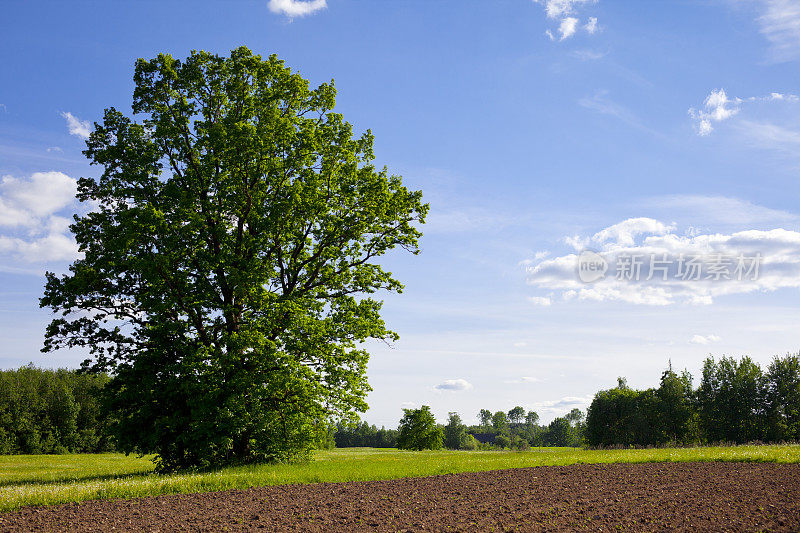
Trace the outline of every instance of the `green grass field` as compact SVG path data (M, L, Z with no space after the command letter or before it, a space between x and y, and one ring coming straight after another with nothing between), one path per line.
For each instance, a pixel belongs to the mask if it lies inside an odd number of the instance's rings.
M153 474L150 460L121 454L24 456L0 456L0 511L9 511L21 506L51 504L103 498L127 498L173 493L200 492L282 484L373 480L548 465L566 465L580 463L624 463L670 461L743 461L800 463L800 445L782 445L628 450L586 450L571 448L536 448L526 452L481 451L477 452L443 451L408 452L389 449L352 448L317 452L310 463L291 465L265 465L231 468L208 473L165 475Z

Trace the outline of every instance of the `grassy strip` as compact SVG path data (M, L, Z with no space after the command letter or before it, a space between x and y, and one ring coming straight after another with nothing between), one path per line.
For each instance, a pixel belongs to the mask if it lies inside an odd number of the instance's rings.
M586 450L570 448L539 448L526 452L479 452L435 451L415 452L381 449L342 449L318 452L314 460L306 464L286 465L260 465L224 469L214 472L195 474L156 475L150 472L152 465L148 460L116 454L58 456L0 456L0 511L8 511L27 505L44 505L107 498L129 498L174 493L191 493L296 483L364 481L537 466L602 463L626 463L672 461L742 461L800 463L800 445L763 446L712 447L630 450Z

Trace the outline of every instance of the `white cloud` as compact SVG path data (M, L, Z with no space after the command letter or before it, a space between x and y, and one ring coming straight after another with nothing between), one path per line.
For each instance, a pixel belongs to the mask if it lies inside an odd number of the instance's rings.
M70 206L74 206L77 183L74 179L60 172L37 172L26 179L4 176L0 182L0 232L0 260L5 256L15 261L22 261L30 263L74 259L78 252L77 246L68 232L69 219L58 214Z
M327 7L327 0L270 0L267 7L274 13L282 14L288 17L300 17L312 14Z
M88 139L90 135L90 131L91 126L90 122L80 120L69 112L62 112L61 114L66 120L69 133L84 139Z
M67 261L76 258L79 252L77 244L71 236L56 233L28 240L0 235L0 255L9 254L17 260L32 263L56 261Z
M534 0L535 3L544 4L547 17L553 19L560 19L566 16L571 15L576 13L576 7L585 4L593 4L597 2L597 0Z
M691 107L689 113L692 118L696 120L696 127L698 135L703 136L709 135L713 130L712 122L720 122L726 120L739 112L738 106L742 101L738 99L729 99L724 89L715 89L708 95L704 101L704 109L697 110Z
M48 147L46 150L47 154L48 153L54 152L63 153L63 149L57 146L52 146L54 147Z
M578 7L596 3L598 0L532 0L536 3L544 5L546 15L548 19L560 21L557 30L560 36L557 40L562 41L571 37L576 33L579 27L580 20L574 15L578 15ZM588 34L592 34L596 33L598 29L596 17L589 17L586 23L581 26ZM556 40L556 35L549 29L544 33L552 40Z
M585 396L581 397L571 396L567 396L558 400L537 402L533 404L534 410L541 414L552 415L558 415L565 414L574 408L587 408L593 399L593 396Z
M449 379L451 380L446 380L439 384L434 387L436 390L445 391L461 391L468 390L472 388L472 384L467 381L463 379Z
M574 35L577 29L578 19L573 17L566 17L561 20L558 30L561 36L559 40L563 40L570 37Z
M714 342L718 342L722 339L716 335L708 335L702 336L704 335L695 334L690 338L688 342L692 344L707 345Z
M695 127L698 135L707 136L715 130L714 125L727 121L740 113L744 105L773 102L786 103L795 103L800 101L798 95L773 92L766 96L757 96L744 98L736 97L730 98L724 89L714 89L705 99L701 109L690 108L688 112L695 122ZM760 124L749 122L748 128L769 127L769 124Z
M628 246L633 245L635 238L644 234L663 235L675 229L674 225L666 225L656 220L650 218L641 217L629 219L608 227L598 232L592 237L592 241L598 244L606 243L610 241L615 241L618 245Z
M800 288L800 232L782 229L738 231L730 234L694 232L688 235L677 235L675 225L668 225L653 219L641 218L626 220L597 232L593 237L573 240L595 245L609 267L605 275L592 283L583 283L578 276L578 253L572 253L552 258L527 268L529 285L552 291L561 291L561 297L568 301L617 301L642 305L711 304L715 298L725 295L775 291L784 288Z
M551 299L548 297L543 297L533 296L528 298L528 299L532 304L540 306L544 306L546 307L551 305Z

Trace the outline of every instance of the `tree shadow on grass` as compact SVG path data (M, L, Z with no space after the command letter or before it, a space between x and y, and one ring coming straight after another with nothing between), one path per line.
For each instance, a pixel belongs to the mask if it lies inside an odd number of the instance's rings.
M117 479L140 478L146 477L157 474L151 470L142 470L123 473L101 474L88 474L84 475L66 474L43 479L41 474L33 474L13 480L0 481L0 488L15 486L31 486L80 482L101 481L105 481Z

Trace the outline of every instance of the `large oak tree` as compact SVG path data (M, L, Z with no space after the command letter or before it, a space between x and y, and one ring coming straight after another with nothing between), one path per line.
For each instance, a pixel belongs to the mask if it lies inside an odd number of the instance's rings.
M184 62L165 54L136 62L132 118L110 108L89 138L85 155L103 170L99 179L80 178L78 198L93 208L86 216L76 217L72 229L83 256L72 264L68 275L49 274L41 304L58 314L46 330L45 351L74 346L88 349L87 369L112 373L106 396L115 414L118 445L125 451L157 454L160 467L165 470L295 458L310 449L331 417L346 418L366 408L366 339L396 339L380 317L381 303L368 295L381 290L401 292L402 284L374 260L396 246L418 254L419 229L428 208L419 192L406 189L399 178L373 166L373 134L354 135L352 126L334 111L335 91L332 83L313 88L274 55L265 60L243 47L225 57L194 51Z

